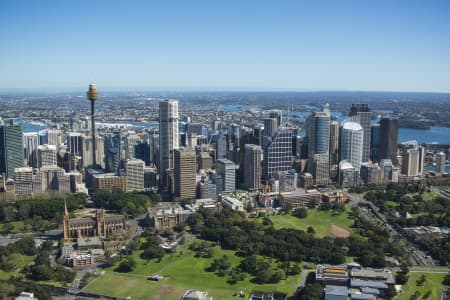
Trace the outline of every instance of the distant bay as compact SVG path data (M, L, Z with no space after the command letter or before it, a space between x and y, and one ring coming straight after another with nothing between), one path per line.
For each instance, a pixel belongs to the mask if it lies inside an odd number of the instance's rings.
M429 129L430 130L426 130L407 128L399 128L399 143L412 140L417 140L418 143L429 143L450 144L450 128L444 127L440 127L436 126ZM23 122L23 126L24 132L36 132L42 130L46 128L46 126L27 122ZM159 124L151 123L129 122L123 122L125 123L133 125L134 128L142 128L157 127ZM115 122L113 121L109 123L119 124L122 122ZM299 134L304 134L303 131Z

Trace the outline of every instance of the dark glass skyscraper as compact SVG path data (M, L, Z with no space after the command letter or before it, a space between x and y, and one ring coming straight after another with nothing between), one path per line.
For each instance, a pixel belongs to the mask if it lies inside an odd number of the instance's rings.
M385 159L387 158L393 160L391 161L395 163L398 150L398 134L399 124L397 118L387 117L383 117L380 121L380 140L379 159Z
M104 136L104 144L105 164L105 168L107 172L116 172L119 168L120 164L121 142L121 137L119 133L109 133Z
M23 145L23 135L21 123L20 119L8 119L3 121L0 125L0 174L4 174L8 178L14 178L14 169L17 168L23 167L24 158Z
M363 129L364 135L363 144L363 148L362 161L365 162L369 160L370 158L371 133L370 114L371 116L370 110L367 104L352 104L349 116L352 117L352 121L359 123Z
M370 147L371 155L371 160L374 161L379 161L380 159L379 155L380 139L380 125L378 124L372 124L371 127L371 149Z

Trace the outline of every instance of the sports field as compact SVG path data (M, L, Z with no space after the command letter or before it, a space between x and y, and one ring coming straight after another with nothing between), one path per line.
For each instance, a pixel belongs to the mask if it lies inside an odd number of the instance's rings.
M344 212L338 213L332 210L325 211L314 209L309 209L307 217L302 219L289 214L283 215L277 215L270 218L276 228L292 228L306 231L309 226L314 228L317 237L332 236L347 237L351 232L350 227L353 223L353 220L351 216L350 209L348 209Z

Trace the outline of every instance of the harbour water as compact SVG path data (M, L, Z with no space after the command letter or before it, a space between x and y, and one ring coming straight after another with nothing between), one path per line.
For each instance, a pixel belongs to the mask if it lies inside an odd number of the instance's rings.
M425 143L429 143L450 144L450 128L444 127L432 127L428 130L405 128L399 128L399 143L412 140L416 140L420 144ZM123 122L125 123L111 121L113 122L110 123L119 125L124 124L128 124L135 128L145 128L156 127L159 125L154 123L130 122ZM43 125L38 125L33 123L23 122L23 128L24 132L35 132L47 128ZM339 120L341 116L336 115L337 119Z

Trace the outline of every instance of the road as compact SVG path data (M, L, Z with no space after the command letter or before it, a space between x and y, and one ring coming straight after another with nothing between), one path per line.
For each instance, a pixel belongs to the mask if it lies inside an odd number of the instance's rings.
M410 262L414 265L435 265L435 261L425 253L416 247L413 243L409 241L399 232L392 226L388 223L386 218L373 203L365 200L362 194L349 194L350 205L355 206L366 206L370 209L361 209L361 215L368 220L376 223L383 226L390 232L391 236L390 241L392 242L401 241L405 246L405 251L409 254Z
M296 288L304 287L309 273L314 272L315 272L315 270L309 269L302 269L300 280L298 286Z

